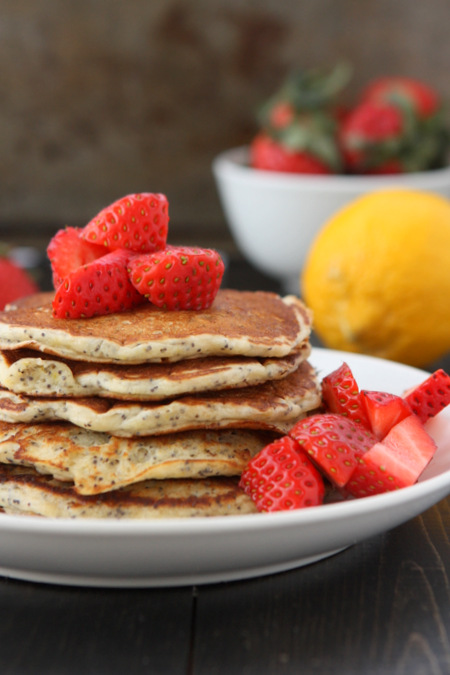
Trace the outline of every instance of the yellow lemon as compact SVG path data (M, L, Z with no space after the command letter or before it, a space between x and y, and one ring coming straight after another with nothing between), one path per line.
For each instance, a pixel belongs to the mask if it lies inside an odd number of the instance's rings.
M377 356L421 367L430 364L450 350L450 201L435 194L404 189L375 191L356 200L335 214L319 233L310 248L300 282L301 294L313 312L315 331L327 347Z

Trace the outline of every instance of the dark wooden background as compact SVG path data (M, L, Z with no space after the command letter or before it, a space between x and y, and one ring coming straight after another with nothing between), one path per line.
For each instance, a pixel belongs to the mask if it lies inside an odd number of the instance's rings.
M344 58L354 67L354 76L345 94L349 102L370 78L390 73L425 79L450 102L450 41L447 36L450 14L448 0L428 0L422 3L409 0L304 0L300 2L269 0L126 0L85 0L66 2L55 0L1 0L0 13L0 230L12 224L17 236L30 236L46 226L83 225L107 204L125 194L143 190L164 192L170 200L171 230L181 229L185 237L192 230L204 230L208 240L229 237L213 180L210 162L219 151L248 142L255 130L255 109L271 94L291 67L329 66Z

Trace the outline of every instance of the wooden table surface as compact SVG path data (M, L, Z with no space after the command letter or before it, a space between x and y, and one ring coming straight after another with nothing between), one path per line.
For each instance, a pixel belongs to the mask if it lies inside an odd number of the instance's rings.
M247 581L182 588L129 590L84 588L45 585L0 578L0 675L134 675L142 673L179 675L450 675L450 496L420 516L388 532L351 547L328 559L293 571ZM269 288L273 283L240 264L233 267L230 286Z

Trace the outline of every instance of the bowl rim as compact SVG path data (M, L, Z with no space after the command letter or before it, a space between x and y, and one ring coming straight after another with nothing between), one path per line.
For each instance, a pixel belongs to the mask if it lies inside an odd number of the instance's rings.
M213 172L217 179L225 178L261 184L267 186L271 184L282 189L301 188L335 191L357 191L380 187L400 187L429 189L435 189L439 187L450 187L450 165L439 169L401 174L373 176L354 175L303 175L256 169L248 165L249 151L249 145L244 145L222 151L213 159L212 166Z

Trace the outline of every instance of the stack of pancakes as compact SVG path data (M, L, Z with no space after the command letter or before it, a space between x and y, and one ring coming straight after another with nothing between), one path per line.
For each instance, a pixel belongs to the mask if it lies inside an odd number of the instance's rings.
M53 517L150 518L176 516L217 515L255 512L254 504L238 487L239 477L248 460L276 436L285 433L297 420L320 405L320 388L314 371L309 363L311 322L309 313L296 296L283 297L270 293L221 290L209 310L166 312L147 303L129 312L76 320L58 319L52 316L51 294L42 293L11 305L0 316L0 506L6 513L22 513Z

